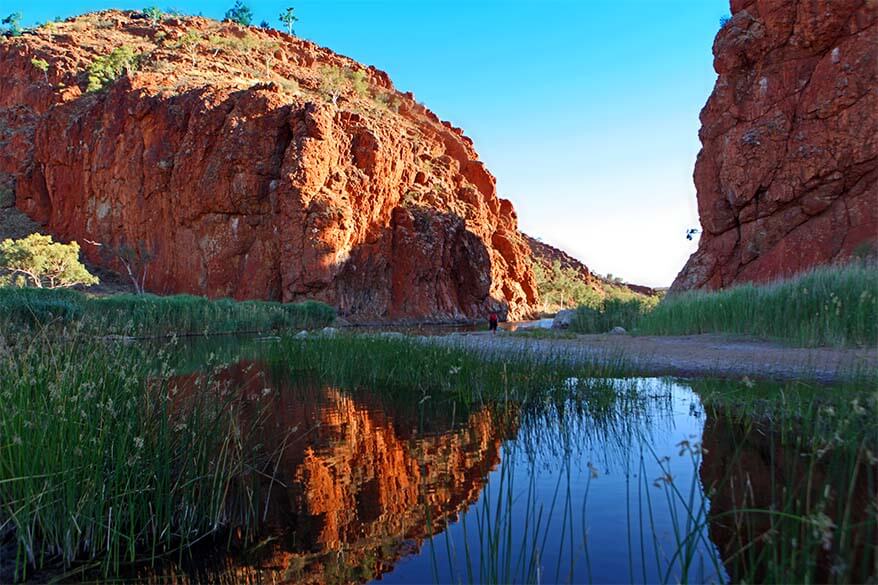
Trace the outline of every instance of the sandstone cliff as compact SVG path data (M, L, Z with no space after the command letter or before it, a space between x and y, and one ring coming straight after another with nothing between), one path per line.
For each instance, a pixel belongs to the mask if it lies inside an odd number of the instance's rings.
M148 291L296 301L311 298L334 304L344 316L392 319L420 318L463 319L497 308L515 318L526 315L537 298L526 245L519 234L513 204L496 196L495 182L460 129L440 120L410 95L396 92L386 74L287 34L197 18L167 18L155 25L137 13L108 11L42 27L19 38L0 40L0 190L15 189L16 205L61 239L80 241L90 262L121 268L107 251L137 244L154 255L148 271ZM89 67L121 47L134 53L122 76L99 91L87 92ZM49 64L45 73L33 63L35 58Z
M714 44L714 66L719 76L713 92L701 113L701 148L694 174L703 233L699 246L671 288L678 290L702 287L714 289L745 281L766 281L850 256L858 247L878 241L878 28L878 4L873 0L731 0L732 19L720 29Z

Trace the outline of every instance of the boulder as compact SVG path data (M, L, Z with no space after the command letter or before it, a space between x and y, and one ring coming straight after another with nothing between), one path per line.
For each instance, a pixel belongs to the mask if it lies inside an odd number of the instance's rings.
M608 333L608 334L613 335L626 335L627 333L626 329L620 326L616 326L611 329Z
M570 327L575 319L576 313L576 309L566 309L558 312L555 316L552 323L552 329L566 329Z

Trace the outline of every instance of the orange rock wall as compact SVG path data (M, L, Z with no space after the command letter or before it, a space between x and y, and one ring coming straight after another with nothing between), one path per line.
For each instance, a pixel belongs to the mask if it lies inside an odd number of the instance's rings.
M156 254L147 274L148 291L291 301L318 299L337 306L341 314L366 319L457 319L477 317L496 307L513 317L525 316L536 299L529 250L519 234L513 205L497 197L494 178L478 159L469 138L406 95L395 91L386 75L303 40L278 33L197 18L168 19L154 29L134 13L107 12L90 15L0 43L0 180L16 187L17 206L62 239L80 241L90 261L119 269L105 251L122 243L143 243ZM134 48L141 65L100 93L84 93L87 69L96 58L120 46ZM367 88L358 92L349 81L334 105L324 90L327 67L364 72ZM34 57L49 61L48 82L30 62ZM186 32L198 38L193 51L182 47Z
M694 174L703 233L698 248L676 279L672 291L703 287L715 289L746 281L765 281L793 274L813 266L847 258L860 246L878 243L878 4L873 0L731 0L732 19L718 32L713 49L718 80L701 116L701 145Z

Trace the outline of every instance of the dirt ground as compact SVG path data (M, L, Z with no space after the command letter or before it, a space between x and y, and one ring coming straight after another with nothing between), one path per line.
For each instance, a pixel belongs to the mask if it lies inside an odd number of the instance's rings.
M850 379L878 379L878 348L795 348L772 342L718 335L668 336L596 335L580 335L570 338L530 338L506 333L493 336L483 331L430 338L436 342L506 353L538 353L557 356L561 360L576 362L597 361L601 363L623 362L633 372L644 375L706 376L813 380L825 383L835 383Z

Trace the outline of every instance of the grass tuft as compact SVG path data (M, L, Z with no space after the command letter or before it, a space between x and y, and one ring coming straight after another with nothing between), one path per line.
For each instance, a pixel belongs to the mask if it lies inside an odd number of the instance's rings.
M36 325L73 329L91 335L108 335L153 336L177 334L207 334L288 330L325 326L335 321L335 311L327 305L313 301L291 304L260 301L235 301L228 299L211 300L201 297L182 295L167 296L122 294L104 297L94 297L70 290L0 288L0 325L32 327Z

